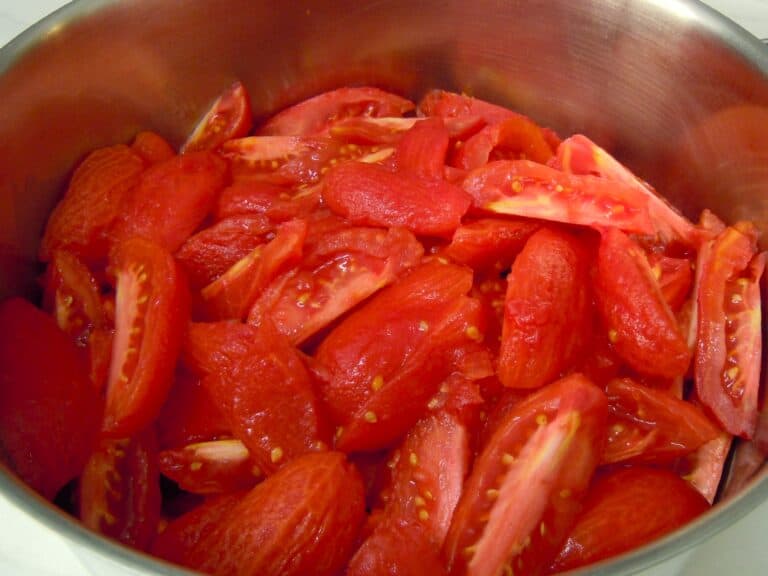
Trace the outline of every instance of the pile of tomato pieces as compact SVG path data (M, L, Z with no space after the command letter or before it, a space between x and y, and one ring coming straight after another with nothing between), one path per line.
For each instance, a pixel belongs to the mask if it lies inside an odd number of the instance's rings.
M93 530L173 562L214 574L471 574L552 574L613 556L667 534L705 512L717 496L729 452L736 447L731 484L742 486L761 465L768 447L768 420L758 413L761 341L759 281L765 264L752 223L727 226L708 211L692 224L603 149L582 135L562 139L525 116L472 97L435 90L415 103L375 88L343 88L311 98L254 127L247 91L239 82L223 93L178 152L153 132L92 153L81 162L47 224L39 252L45 267L40 308L18 298L0 304L0 457L32 487L74 513Z

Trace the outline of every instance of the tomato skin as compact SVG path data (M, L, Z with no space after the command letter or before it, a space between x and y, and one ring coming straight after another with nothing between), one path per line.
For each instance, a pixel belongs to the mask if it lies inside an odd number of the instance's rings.
M106 396L106 405L102 432L112 437L121 438L130 436L147 426L156 419L171 387L176 361L181 344L184 329L188 321L189 297L186 281L172 256L151 241L140 238L135 238L117 245L113 253L110 265L117 277L115 333Z
M138 185L122 207L121 213L112 226L111 235L116 243L135 237L139 237L151 240L170 252L175 252L201 223L214 206L218 194L227 182L227 165L220 157L208 152L195 152L174 157L151 167L142 176Z
M709 509L708 503L682 479L667 470L638 467L633 467L615 471L596 480L584 502L584 509L549 570L550 574L566 571L611 557L659 538L696 518Z
M642 248L619 230L609 229L603 233L598 254L596 275L594 282L598 307L615 351L634 369L643 374L668 377L673 377L685 374L691 359L691 354L677 322L663 296Z
M169 160L174 157L176 153L168 142L159 135L153 132L146 131L138 133L131 146L132 150L142 158L147 165L154 165Z
M187 272L192 287L200 288L215 281L232 266L266 240L267 236L274 228L271 222L265 217L256 215L245 215L226 218L190 237L181 247L175 256Z
M70 338L60 330L52 318L25 300L13 298L0 303L0 436L0 451L9 466L28 484L48 499L52 499L65 484L80 473L97 438L102 405L96 391L89 380L87 366Z
M705 243L700 250L697 266L698 275L697 313L698 317L694 371L697 395L727 432L749 439L754 435L758 416L757 410L762 347L760 281L765 266L763 254L756 256L756 240L754 228L742 225L723 231L715 240Z
M354 87L350 88L342 88L326 92L303 101L271 117L257 132L262 135L296 136L323 133L332 122L344 117L365 116L401 116L415 107L413 103L394 94L372 87Z
M442 179L444 174L444 166L449 143L450 134L441 118L429 118L417 123L408 131L404 135L397 145L394 160L398 170L412 173L422 178L429 179Z
M102 439L98 447L91 455L80 477L80 519L89 528L140 550L147 549L156 534L160 514L161 500L158 463L157 441L154 429L150 428L128 439Z
M332 576L340 571L352 555L365 516L363 484L357 471L340 453L328 452L303 456L295 460L246 494L210 533L203 536L184 562L190 567L213 574L250 574L285 576L312 574Z
M453 517L444 550L451 574L500 574L506 564L526 574L539 574L554 556L571 526L580 507L580 499L587 489L604 444L607 401L602 391L580 375L576 374L560 380L523 400L510 410L476 460Z
M110 244L109 231L113 223L121 215L121 208L125 200L139 184L145 167L141 157L124 144L100 149L91 153L75 170L64 197L54 209L49 218L39 251L39 259L48 262L52 249L61 248L70 251L88 263L101 263L107 256Z
M523 219L483 218L466 222L457 228L453 235L451 242L442 253L457 263L469 266L476 270L501 272L510 266L517 255L523 248L529 237L540 228L541 224L533 220Z
M185 363L203 377L202 383L224 415L235 437L240 439L248 448L256 464L266 473L271 473L304 453L323 450L330 444L330 430L324 413L314 392L310 376L303 364L300 353L267 321L258 326L227 322L190 324L185 345Z
M288 188L267 182L251 181L232 184L221 192L215 212L216 219L221 220L235 216L247 215L262 216L273 222L281 222L296 218L306 217L319 206L319 191L315 187L297 191Z
M244 86L238 80L219 96L193 130L182 148L183 153L204 150L213 150L229 139L245 136L250 132L253 122L250 98Z
M568 233L554 229L542 228L531 236L514 262L508 276L498 373L499 378L505 386L516 388L537 388L553 380L580 356L588 343L583 333L590 333L592 311L588 272L590 262L588 248L580 239Z
M619 379L610 381L606 388L609 401L609 436L602 463L614 463L629 460L636 462L665 463L686 455L718 437L722 433L694 404L680 399L665 391L653 389L636 383L629 379Z
M351 162L339 166L328 173L323 182L322 198L332 211L348 219L354 224L390 227L397 226L406 228L418 235L449 237L459 225L461 218L469 208L470 199L461 189L441 180L427 180L408 174L391 172L379 166L357 162Z

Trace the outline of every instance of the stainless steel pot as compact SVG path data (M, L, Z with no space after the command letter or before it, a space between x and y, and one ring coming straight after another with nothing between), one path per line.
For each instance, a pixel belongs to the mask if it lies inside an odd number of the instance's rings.
M256 0L79 0L37 24L0 51L0 296L32 291L37 270L35 252L44 222L75 162L94 147L127 140L141 128L154 129L179 144L211 99L234 79L241 78L250 90L256 115L264 115L321 90L349 83L373 83L415 97L433 86L462 91L516 108L563 133L584 132L609 149L694 218L705 206L731 221L747 217L768 231L768 52L755 38L698 2L683 0L482 0L471 2L436 0L318 0L269 2ZM83 555L121 574L190 574L95 536L31 492L10 473L0 470L0 491L23 509L70 540ZM699 543L742 517L768 496L768 475L764 473L738 496L717 506L701 520L658 543L588 570L592 574L626 574L657 563Z

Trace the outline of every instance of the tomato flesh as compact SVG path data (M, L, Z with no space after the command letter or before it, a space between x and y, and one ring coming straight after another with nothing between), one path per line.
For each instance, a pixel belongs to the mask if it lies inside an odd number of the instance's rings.
M252 127L252 115L249 96L244 86L240 82L236 82L219 96L194 129L185 143L182 147L183 152L215 149L229 139L241 137L249 133Z

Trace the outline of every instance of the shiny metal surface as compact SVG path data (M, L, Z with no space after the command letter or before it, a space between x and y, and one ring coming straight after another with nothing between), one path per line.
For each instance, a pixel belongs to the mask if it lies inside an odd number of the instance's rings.
M212 0L79 0L30 29L0 52L0 296L31 291L37 271L35 252L44 222L75 162L94 147L128 139L141 128L154 129L178 144L213 97L236 77L242 79L251 92L255 114L264 115L319 91L347 83L371 83L415 97L432 87L460 90L516 108L563 133L584 132L609 149L694 218L706 206L732 221L746 216L768 231L768 51L756 39L696 1L677 0L483 0L472 2L437 0L302 1ZM590 574L626 574L654 564L697 543L743 516L768 496L766 473L746 491L688 528L655 545L589 570ZM12 476L0 471L0 491L93 555L107 557L134 574L186 574L91 534L20 485Z

